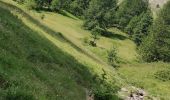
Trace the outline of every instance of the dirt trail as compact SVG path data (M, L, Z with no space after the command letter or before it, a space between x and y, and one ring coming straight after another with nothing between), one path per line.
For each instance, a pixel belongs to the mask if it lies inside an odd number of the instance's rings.
M94 100L94 95L91 93L92 92L87 89L85 89L86 93L86 100Z
M131 87L126 87L120 88L122 89L118 92L119 96L123 99L121 100L161 100L157 98L152 96L148 93L144 90L146 89L140 88L138 88L134 86L129 86Z
M152 10L153 10L157 9L157 5L161 6L159 7L163 7L163 5L169 0L149 0L149 2L151 6Z

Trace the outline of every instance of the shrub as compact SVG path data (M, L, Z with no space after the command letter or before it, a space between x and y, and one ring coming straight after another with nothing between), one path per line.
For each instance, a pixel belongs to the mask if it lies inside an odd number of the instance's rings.
M97 27L93 29L91 33L91 36L92 40L90 42L91 45L95 47L97 46L97 43L96 43L98 39L99 41L101 33L98 27Z
M117 62L118 62L117 51L115 47L111 47L113 48L108 52L108 62L114 67L118 67Z
M5 96L6 100L35 100L35 98L31 95L26 93L13 91L14 92L11 91L9 92L8 93L6 97Z

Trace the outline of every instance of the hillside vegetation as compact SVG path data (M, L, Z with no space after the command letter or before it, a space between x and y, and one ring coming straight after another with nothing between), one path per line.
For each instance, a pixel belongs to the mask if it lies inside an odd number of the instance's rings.
M68 99L72 100L79 99L85 100L85 93L83 88L74 81L74 70L73 70L68 67L72 66L79 67L83 66L76 61L73 57L62 51L47 40L43 37L39 35L23 24L23 22L16 17L18 16L13 16L9 11L4 9L1 6L0 11L1 12L0 19L0 58L0 86L1 84L0 92L0 96L1 100L32 100L39 99L43 100L50 99L64 99L68 100Z
M170 59L170 26L170 18L169 14L170 2L164 2L148 0L75 0L0 0L0 99L5 100L87 100L91 99L98 100L120 100L130 98L131 95L139 95L138 90L142 90L147 93L143 95L144 100L170 100L169 96L170 94L169 88L170 80Z
M169 63L157 62L158 63L154 63L132 64L122 65L122 66L118 71L118 72L122 78L126 80L129 83L136 86L137 87L141 87L148 91L148 93L158 99L163 100L169 100L170 90L169 91L170 85L169 75L170 65Z
M52 93L48 93L43 90L37 90L37 92L45 92L43 97L42 95L36 96L34 93L36 87L31 88L30 92L26 93L33 98L38 99L49 99L49 100L57 98L63 100L61 99L69 100L73 98L73 100L81 100L86 99L85 88L91 89L97 92L95 93L100 93L101 97L106 95L107 99L108 92L112 94L119 88L116 86L120 85L121 81L114 71L114 69L106 64L101 64L96 61L92 56L92 58L87 55L81 51L78 51L74 45L67 40L59 33L51 30L47 27L39 23L33 18L23 11L16 7L11 5L6 4L1 2L1 7L6 9L11 10L14 15L17 15L17 17L13 16L9 11L2 9L3 12L7 12L9 16L16 19L10 19L3 14L1 18L8 18L3 21L9 21L8 23L12 23L9 20L16 20L12 25L8 26L9 28L14 27L14 31L10 31L15 33L15 37L10 36L12 40L6 43L9 43L7 47L11 47L10 42L12 41L16 41L19 39L14 39L21 35L26 37L21 37L22 40L17 44L14 42L14 46L20 46L16 50L17 54L15 56L19 55L24 59L26 63L20 66L31 64L31 68L36 66L40 72L35 69L35 73L32 73L32 75L37 75L44 79L39 84L41 83L45 85L50 84L51 80L53 86L50 87ZM36 39L32 39L32 41L37 41L38 43L34 45L26 38L30 38L25 35L26 34L30 35L30 37L34 37L34 34ZM25 97L24 95L18 96L15 94L11 94L14 95L10 98L21 98L21 100ZM65 85L71 90L77 89L77 94L76 91L71 91L69 96L69 89L64 89ZM30 80L29 84L33 83L37 84L37 82L32 82L35 80ZM63 76L59 76L60 71L57 67L61 68L61 75L65 75ZM64 84L65 81L64 76L69 78ZM105 78L106 77L105 81L101 83L103 79L103 74ZM6 93L4 93L4 98L9 95ZM57 86L64 90L57 90ZM62 96L52 95L58 93ZM7 64L14 62L12 61L8 61L10 62L4 63ZM13 61L15 62L20 64L21 61ZM28 82L26 80L19 79L24 82ZM53 71L54 77L50 76ZM19 28L17 27L23 27L23 31ZM24 73L24 68L20 71ZM48 76L44 73L49 73L50 75ZM18 24L20 25L16 27L15 23ZM48 72L52 66L51 72ZM64 81L62 84L59 80ZM18 18L22 18L21 22ZM25 92L20 90L22 94ZM64 91L68 91L66 95ZM21 41L28 41L25 43ZM17 82L19 80L13 79ZM116 80L119 84L115 83ZM42 46L40 45L42 40ZM26 56L25 52L28 52ZM26 57L30 55L32 57ZM62 74L66 72L68 74ZM11 75L7 76L11 78ZM48 80L46 83L42 83L46 81ZM108 91L107 88L111 88ZM37 50L32 49L30 48L34 48ZM14 93L17 91L13 90ZM9 29L5 27L4 29ZM21 43L23 45L20 47ZM25 68L30 68L29 66ZM57 80L52 80L56 78ZM17 65L16 67L20 68ZM18 32L20 33L18 36ZM53 34L50 32L54 32ZM11 49L9 48L9 50L13 50ZM33 84L33 86L37 86L35 85ZM24 88L28 91L24 86ZM55 88L56 90L57 92L55 92ZM77 95L77 99L75 95ZM26 24L27 26L23 25ZM15 32L16 28L16 34ZM25 76L22 77L25 78ZM107 94L104 93L107 92ZM2 34L3 35L6 33ZM43 69L46 68L48 69ZM22 76L17 76L20 77ZM63 88L62 87L63 84Z

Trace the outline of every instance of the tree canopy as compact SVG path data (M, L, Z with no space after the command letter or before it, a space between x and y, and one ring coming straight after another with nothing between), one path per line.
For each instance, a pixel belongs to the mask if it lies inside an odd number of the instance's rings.
M170 2L168 2L160 12L157 18L152 26L152 27L147 38L144 41L140 47L140 50L142 54L144 60L151 62L152 61L165 61L169 62L170 60Z
M109 26L110 23L111 25L113 18L114 20L115 7L116 9L117 4L117 0L91 0L91 1L87 10L86 9L85 18L85 27L87 27L87 29L92 29L96 27L97 26L104 29Z

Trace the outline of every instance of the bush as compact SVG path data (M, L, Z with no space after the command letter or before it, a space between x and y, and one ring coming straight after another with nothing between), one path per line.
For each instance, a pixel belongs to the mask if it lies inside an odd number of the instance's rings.
M116 14L116 22L119 26L122 30L123 29L127 26L130 21L134 16L138 16L142 13L146 11L147 11L148 7L148 5L149 3L145 1L147 0L124 0L118 8Z
M9 92L8 93L6 97L5 96L6 100L37 100L31 95L26 93L13 91L14 92L11 91Z
M138 16L133 17L131 21L129 23L125 29L126 32L131 36L133 41L139 46L141 43L144 37L145 37L149 34L148 33L149 28L152 24L153 19L152 18L151 11L146 11L148 12L145 12L141 14Z
M118 61L117 51L115 47L113 47L108 53L108 62L114 67L118 67L117 63Z
M97 27L93 29L91 33L91 36L92 40L90 41L90 45L92 45L94 47L98 46L97 45L97 40L101 39L100 38L101 32L100 33L100 28Z
M61 5L60 4L59 6L60 2L59 0L53 0L51 3L50 8L51 10L56 11L60 10L61 9Z
M113 82L109 82L109 84L106 82L107 78L107 72L103 69L102 68L103 73L101 75L101 79L100 76L96 75L94 75L93 80L94 81L96 82L93 84L92 83L91 90L94 95L94 100L121 100L115 95L114 94L119 90L120 90L119 86L115 85L114 86L110 84L114 84L114 82L112 83Z

